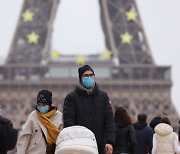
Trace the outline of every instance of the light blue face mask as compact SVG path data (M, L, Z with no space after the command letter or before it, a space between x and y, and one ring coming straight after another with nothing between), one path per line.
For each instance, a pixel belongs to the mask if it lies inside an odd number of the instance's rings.
M40 112L43 114L45 114L47 111L48 113L49 107L48 105L44 106L37 106L37 108L39 111Z
M93 87L95 83L95 81L93 77L86 77L82 78L82 83L84 86L85 87L89 89Z

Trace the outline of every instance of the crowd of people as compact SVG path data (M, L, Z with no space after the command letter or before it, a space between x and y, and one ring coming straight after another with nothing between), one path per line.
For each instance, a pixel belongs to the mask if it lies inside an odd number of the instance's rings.
M72 153L77 150L82 154L152 154L172 154L180 152L180 148L179 144L178 135L174 132L167 115L156 116L149 124L146 121L147 115L143 113L138 113L137 120L134 124L126 108L122 106L116 107L114 115L108 94L99 88L95 80L95 71L88 65L84 65L78 69L79 79L79 83L74 90L67 95L64 101L63 110L62 114L53 103L52 92L46 89L40 90L37 96L37 101L36 108L29 115L18 137L16 146L17 150L17 154L60 154ZM8 150L4 150L1 143L4 141L1 138L0 143L0 154L6 154ZM0 122L0 130L2 130L2 125ZM79 129L83 129L82 133L78 130ZM83 126L83 128L79 127L73 127L76 126ZM0 136L2 135L2 131L0 131ZM84 128L88 129L89 131L85 130ZM67 142L63 142L67 139ZM90 134L88 138L88 134Z

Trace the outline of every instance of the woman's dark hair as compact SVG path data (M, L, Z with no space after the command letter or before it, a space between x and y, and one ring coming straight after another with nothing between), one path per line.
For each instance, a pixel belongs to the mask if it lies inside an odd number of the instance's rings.
M132 121L129 114L128 114L127 110L123 107L117 107L115 113L114 121L117 127L120 127L125 126L132 123Z
M171 125L170 121L168 117L162 117L160 121L160 123L165 123Z
M149 125L150 125L150 126L154 131L154 129L156 126L156 125L160 123L161 118L160 114L159 116L154 117L151 121Z

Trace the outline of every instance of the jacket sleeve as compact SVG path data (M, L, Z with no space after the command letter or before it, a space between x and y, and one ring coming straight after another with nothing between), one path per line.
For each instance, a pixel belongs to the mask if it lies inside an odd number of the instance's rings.
M64 101L63 110L63 116L64 128L67 127L75 125L75 106L72 95L70 94L68 94L65 99Z
M20 134L19 138L18 136L17 147L17 153L20 154L25 154L28 148L28 147L30 140L32 132L32 126L33 128L32 123L32 121L31 120L27 120L27 122L26 122L24 127Z
M135 154L136 146L136 142L135 131L132 125L130 125L129 134L129 139L132 150L132 153Z
M157 141L154 133L153 137L153 141L152 154L155 154L156 152L157 145Z
M174 148L176 153L179 153L180 151L180 149L178 137L176 134L173 142Z
M113 113L110 100L109 99L108 95L107 95L104 111L104 115L105 119L104 117L105 125L106 141L106 143L113 145L114 145L115 141L115 135L116 137L115 131L115 127L113 117Z

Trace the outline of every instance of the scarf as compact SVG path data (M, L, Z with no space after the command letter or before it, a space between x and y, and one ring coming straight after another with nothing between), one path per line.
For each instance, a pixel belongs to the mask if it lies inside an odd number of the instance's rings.
M47 130L48 135L47 136L47 142L48 144L52 144L52 143L56 144L56 140L60 132L58 128L53 124L49 118L53 115L54 115L57 109L54 109L50 111L44 114L43 114L38 111L37 112L38 117L40 121L44 126Z
M85 92L89 95L92 93L95 86L91 87L93 88L88 89L84 87L80 82L78 85L78 88L83 91L87 91Z

